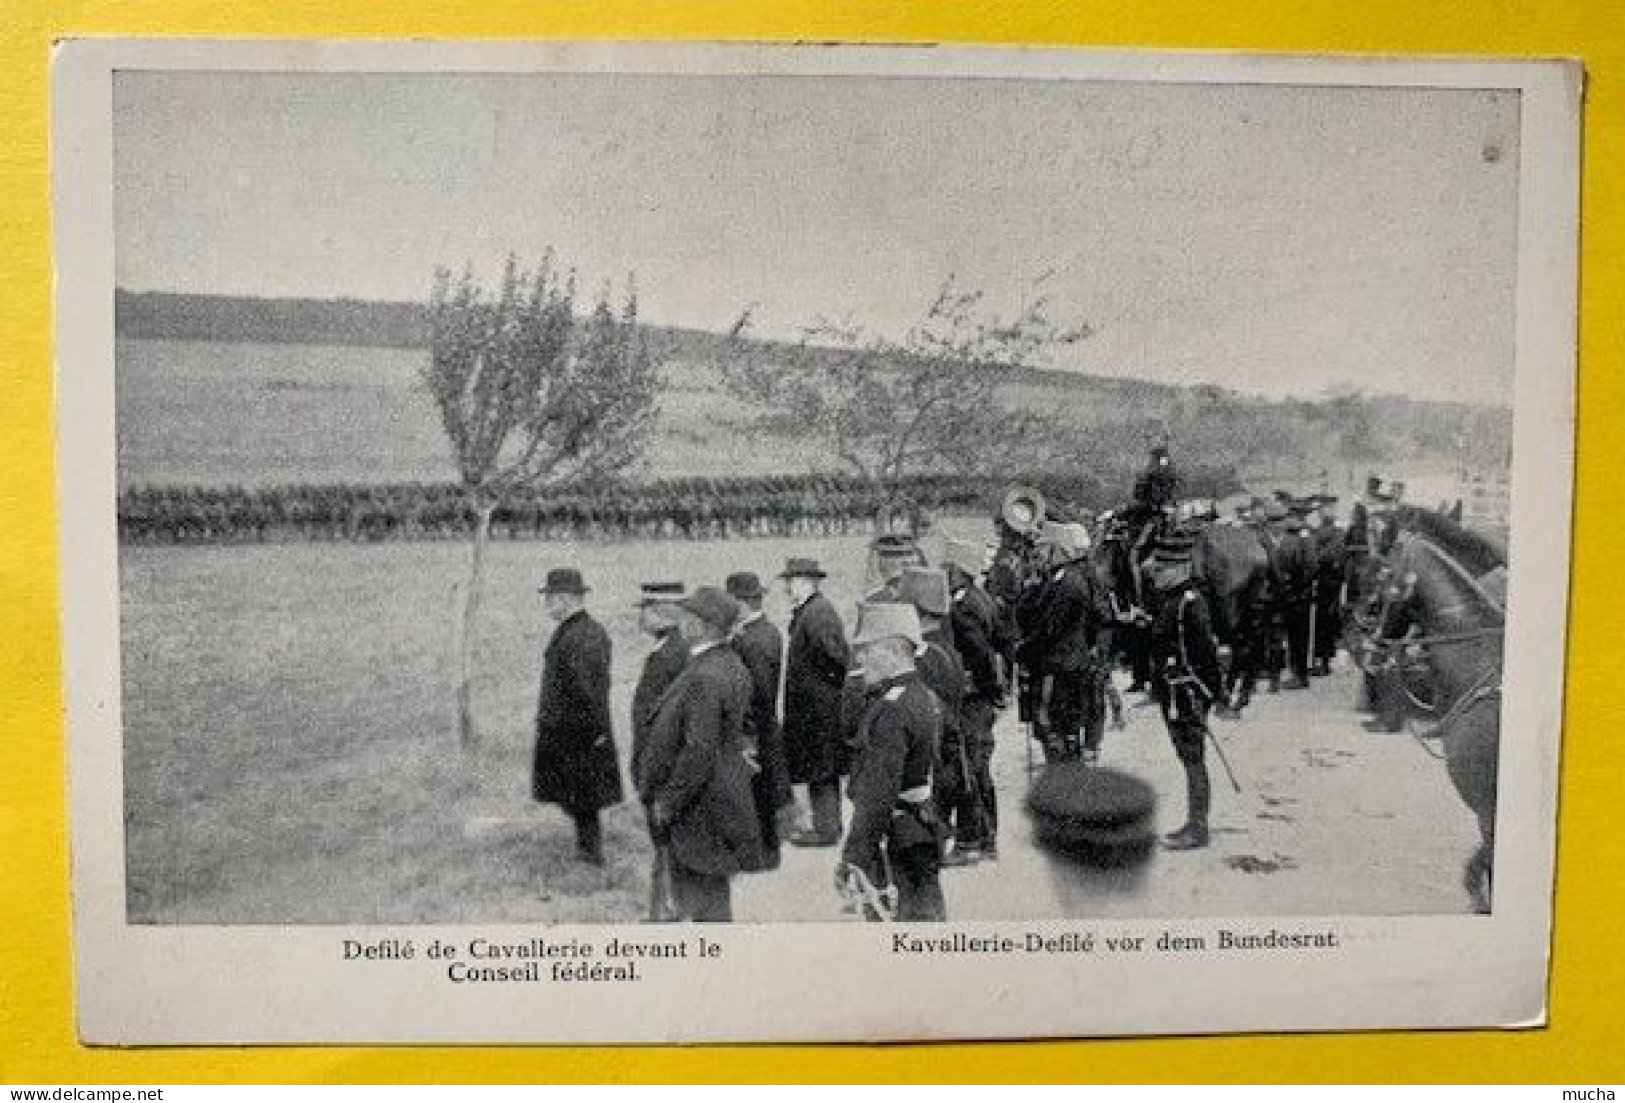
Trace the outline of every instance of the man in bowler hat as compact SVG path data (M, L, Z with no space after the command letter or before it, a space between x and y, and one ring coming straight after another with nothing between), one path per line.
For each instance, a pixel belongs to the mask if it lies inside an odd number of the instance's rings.
M678 603L686 596L683 582L654 582L642 584L639 605L639 625L643 631L657 640L657 645L646 658L633 694L631 708L632 732L631 775L635 786L639 783L649 728L662 697L686 665L689 649L680 632Z
M779 813L792 804L792 792L778 712L778 696L783 663L783 638L777 627L766 618L761 606L766 593L756 573L740 571L727 577L724 591L741 605L741 616L734 629L731 642L752 678L752 695L746 719L746 742L757 767L753 786L765 867L776 868L779 862Z
M585 611L587 588L579 571L569 567L550 570L541 591L547 615L558 625L545 650L537 712L532 787L534 800L561 805L576 823L578 855L586 863L602 866L604 861L599 811L622 801L623 792L610 714L611 642L607 632Z
M734 874L763 868L745 729L751 694L751 676L728 641L739 611L737 603L716 587L701 587L680 603L680 629L690 651L689 662L663 698L652 723L639 790L656 844L670 847L673 894L682 917L695 922L726 922L732 920L730 879Z
M792 557L780 575L794 608L790 622L785 675L784 738L791 782L807 785L812 827L795 830L788 840L796 846L834 846L840 841L842 827L840 781L846 766L841 723L842 691L851 659L841 620L830 600L819 591L826 574L815 559Z

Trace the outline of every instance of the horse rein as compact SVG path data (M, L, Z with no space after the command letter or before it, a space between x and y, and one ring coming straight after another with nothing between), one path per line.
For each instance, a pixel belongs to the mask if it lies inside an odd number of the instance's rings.
M1456 702L1432 728L1419 734L1407 723L1407 731L1429 756L1442 761L1447 757L1428 746L1425 740L1441 740L1449 727L1479 703L1501 695L1500 668L1492 665Z
M1467 643L1504 635L1504 626L1494 626L1464 632L1411 637L1376 637L1370 641L1372 646L1387 649L1399 647L1425 647Z

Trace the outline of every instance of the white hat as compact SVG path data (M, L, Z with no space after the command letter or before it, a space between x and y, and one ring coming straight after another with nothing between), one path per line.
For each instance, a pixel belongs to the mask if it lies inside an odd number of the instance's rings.
M1078 555L1089 551L1092 544L1087 528L1081 524L1052 522L1046 522L1042 530L1041 539L1067 554Z
M911 604L891 602L859 604L856 630L852 643L856 647L895 637L906 639L918 648L924 641L917 609Z
M985 550L965 541L949 539L945 544L941 560L944 566L954 566L966 574L974 577L984 569L986 561Z

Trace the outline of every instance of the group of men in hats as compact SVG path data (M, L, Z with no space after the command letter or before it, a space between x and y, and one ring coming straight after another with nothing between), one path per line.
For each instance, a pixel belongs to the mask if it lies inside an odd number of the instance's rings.
M631 777L654 843L668 856L672 892L678 913L694 922L731 920L731 877L776 865L778 810L790 800L783 748L776 719L779 659L778 631L759 616L763 590L755 575L743 573L730 576L723 587L702 586L690 592L680 583L645 583L639 601L640 626L658 642L646 660L632 699ZM612 657L609 636L585 609L588 589L578 569L550 570L541 591L547 612L558 625L545 650L536 721L533 797L563 807L575 821L579 858L596 866L605 863L599 812L624 798L609 703Z
M654 639L632 696L631 778L654 842L668 864L676 911L689 920L724 921L731 917L731 877L778 866L780 840L799 846L840 848L835 879L845 888L890 888L897 919L944 919L939 869L996 855L997 808L990 771L995 713L1004 699L999 611L978 583L983 552L973 545L950 542L941 568L926 567L911 542L910 554L881 567L882 585L861 604L852 636L821 586L827 575L813 558L791 557L780 575L793 610L784 638L762 614L763 585L755 574L731 574L722 588L645 583L639 601L640 628ZM587 589L579 570L550 570L541 594L558 627L546 648L536 725L534 796L565 808L575 821L579 856L589 863L604 863L600 810L623 799L609 705L611 642L585 608ZM799 822L793 786L806 787L805 822ZM852 819L843 825L843 781Z
M860 605L852 636L822 587L826 574L815 559L793 556L779 575L793 610L784 636L762 615L763 585L754 573L731 574L720 588L651 581L641 588L640 627L654 640L632 696L631 779L655 843L669 859L673 895L682 916L701 921L731 918L730 878L778 866L780 845L841 848L836 880L845 886L891 887L899 919L941 918L945 911L938 871L997 856L998 804L991 772L995 717L1006 701L1008 670L1031 671L1021 702L1051 760L1096 761L1113 690L1114 632L1125 624L1083 525L1045 522L1035 542L1045 556L1012 609L983 590L984 548L950 539L938 567L929 566L912 537L884 532L870 547L879 584ZM1205 761L1210 712L1245 705L1259 679L1298 688L1330 667L1344 606L1381 538L1358 509L1346 533L1331 520L1329 496L1243 501L1221 522L1253 528L1267 552L1270 570L1232 630L1235 654L1228 673L1221 661L1213 609L1193 566L1194 535L1179 525L1155 526L1145 560L1144 677L1186 776L1186 821L1164 841L1176 850L1207 846L1211 787ZM557 627L544 654L533 777L534 797L563 806L575 821L579 854L587 862L604 862L600 810L624 797L609 707L610 638L584 609L588 589L578 570L550 570L541 593ZM1179 484L1163 451L1136 491L1161 503ZM844 825L843 781L853 815Z

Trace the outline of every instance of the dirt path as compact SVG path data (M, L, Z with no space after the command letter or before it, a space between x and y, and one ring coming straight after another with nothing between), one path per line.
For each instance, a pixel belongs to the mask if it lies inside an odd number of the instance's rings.
M1213 846L1200 852L1160 852L1138 871L1106 873L1086 870L1036 847L1022 802L1026 787L1026 743L1012 711L999 719L994 769L1001 804L1000 859L943 873L950 919L1006 920L1081 917L1121 918L1234 916L1452 914L1467 910L1459 884L1462 865L1477 840L1471 818L1451 788L1443 767L1409 733L1366 733L1353 706L1356 674L1343 668L1304 691L1260 694L1241 722L1213 722L1244 790L1236 795L1209 748L1214 787ZM842 920L831 882L835 851L787 849L780 871L736 880L735 912L741 922ZM1129 709L1125 730L1107 732L1102 762L1148 779L1159 795L1159 830L1172 830L1183 818L1183 778L1154 705Z

